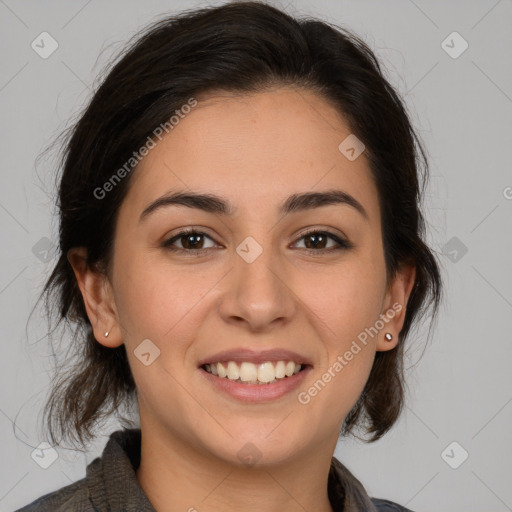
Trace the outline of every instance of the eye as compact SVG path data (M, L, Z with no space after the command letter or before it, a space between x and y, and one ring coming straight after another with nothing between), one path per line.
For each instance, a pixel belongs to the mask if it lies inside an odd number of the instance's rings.
M299 240L306 240L306 246L304 250L310 253L324 253L328 251L345 250L353 247L352 243L328 231L312 230L300 236ZM200 255L202 251L207 251L214 247L203 247L204 237L214 241L209 235L193 228L189 228L182 231L176 235L162 243L162 247L172 251L192 253L194 252ZM324 247L329 239L333 240L337 245L328 248ZM181 248L174 245L178 241L181 243Z
M212 248L210 247L205 248L200 246L202 245L201 238L206 237L212 240L206 233L193 229L189 229L183 230L173 237L163 242L162 246L172 251L186 251L191 252L195 250L195 252ZM175 247L174 244L176 241L180 241L182 247Z
M303 234L299 240L305 240L306 247L304 249L309 252L315 253L348 249L354 246L350 242L328 231L312 230ZM325 247L328 240L329 239L336 241L337 246L327 248Z

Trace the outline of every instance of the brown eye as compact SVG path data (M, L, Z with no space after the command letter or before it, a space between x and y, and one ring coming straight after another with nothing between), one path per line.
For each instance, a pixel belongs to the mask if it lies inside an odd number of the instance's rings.
M349 249L353 247L351 243L328 231L323 231L318 230L311 231L302 235L299 240L305 240L305 246L303 250L320 255L332 251ZM205 237L213 241L211 237L205 233L194 229L188 229L180 232L171 238L163 242L162 246L172 251L194 253L199 253L198 255L203 251L207 251L213 247L204 247ZM334 241L334 246L328 246L329 240ZM182 247L175 245L178 241Z
M325 235L325 233L313 233L303 237L306 242L305 244L308 249L324 249L330 237Z
M170 239L165 241L162 246L171 250L182 251L198 251L210 249L212 247L203 247L204 243L204 237L211 239L207 234L196 230L191 229L182 231ZM182 247L177 247L173 244L178 241L181 243Z
M325 231L320 231L316 230L303 234L299 240L305 240L305 250L315 252L322 252L344 249L348 249L352 247L352 244L332 233ZM337 245L329 247L327 245L329 239L333 240Z

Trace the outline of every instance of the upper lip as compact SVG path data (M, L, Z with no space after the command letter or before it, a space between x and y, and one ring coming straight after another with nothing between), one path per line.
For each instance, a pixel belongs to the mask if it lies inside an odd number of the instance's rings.
M239 362L251 362L255 364L259 364L267 362L284 361L292 361L298 364L305 365L312 365L311 361L308 357L286 349L255 350L244 348L228 350L216 353L201 360L197 366L202 366L206 364L213 363L230 361Z

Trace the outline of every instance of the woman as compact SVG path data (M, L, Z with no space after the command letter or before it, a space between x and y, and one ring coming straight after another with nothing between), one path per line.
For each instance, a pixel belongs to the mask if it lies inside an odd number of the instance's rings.
M403 407L403 354L409 329L428 306L436 314L441 294L441 279L435 257L424 241L419 157L426 158L399 97L385 79L371 50L356 35L316 20L297 20L269 5L256 2L239 2L187 12L154 23L136 40L113 67L71 133L66 146L60 188L60 257L44 291L58 295L61 318L77 322L76 343L82 361L56 384L46 408L51 441L91 439L100 421L126 404L135 403L141 426L113 432L101 456L88 465L86 478L40 498L20 510L247 511L361 511L408 510L393 502L369 497L362 484L333 455L339 437L360 428L377 441L395 424Z

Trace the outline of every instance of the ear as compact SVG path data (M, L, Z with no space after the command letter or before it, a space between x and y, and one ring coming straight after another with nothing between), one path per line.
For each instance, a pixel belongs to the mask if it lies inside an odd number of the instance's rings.
M378 351L386 351L397 347L399 334L402 329L405 319L407 303L415 281L416 273L416 266L411 264L409 265L403 264L389 284L383 303L383 309L381 313L381 317L385 324L378 334L376 349ZM386 332L392 335L392 341L385 338Z
M75 274L84 302L87 314L91 324L95 338L98 342L107 347L113 348L121 345L123 342L117 319L117 312L113 298L112 288L107 276L96 270L91 269L87 264L87 249L84 247L77 247L69 250L67 254L67 258L71 265ZM108 330L109 334L107 338L105 334Z

